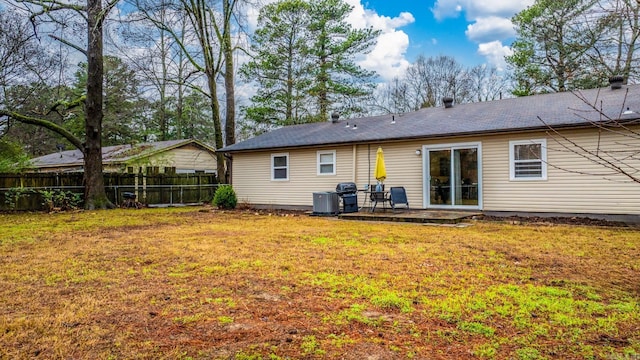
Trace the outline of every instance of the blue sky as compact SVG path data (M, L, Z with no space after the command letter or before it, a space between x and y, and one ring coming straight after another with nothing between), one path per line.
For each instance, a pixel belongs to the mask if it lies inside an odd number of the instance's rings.
M439 0L421 1L399 0L344 0L355 8L348 20L356 27L371 26L382 31L376 48L360 62L363 67L377 71L382 78L388 80L399 74L420 54L428 57L442 55L452 56L465 66L487 64L501 69L505 67L504 56L510 54L510 45L514 39L515 34L510 18L518 12L533 4L534 0Z

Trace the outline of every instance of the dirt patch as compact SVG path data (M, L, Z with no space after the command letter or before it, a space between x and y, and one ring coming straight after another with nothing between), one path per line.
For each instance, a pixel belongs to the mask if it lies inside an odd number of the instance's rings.
M516 225L523 224L564 225L589 226L612 227L629 227L630 225L626 223L617 221L612 221L601 219L597 219L585 217L552 217L530 216L497 216L481 215L476 218L482 221L507 223Z

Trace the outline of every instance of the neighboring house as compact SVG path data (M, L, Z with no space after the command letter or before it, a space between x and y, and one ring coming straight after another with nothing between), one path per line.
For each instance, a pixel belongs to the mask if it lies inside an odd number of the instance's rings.
M637 153L629 155L627 145L640 149L639 136L627 136L621 128L618 132L601 131L588 120L598 121L603 118L576 95L582 95L589 104L597 104L604 114L629 124L633 129L640 130L640 85L628 85L618 89L608 88L583 91L577 94L567 92L425 109L400 115L387 115L284 127L221 149L233 158L232 183L239 199L258 206L284 207L295 206L312 207L314 192L333 191L339 182L355 182L360 190L375 182L373 175L377 147L383 147L387 172L386 187L405 186L411 208L436 209L468 209L489 212L509 212L631 215L640 219L640 185L568 150L576 144L591 152L600 149L621 151L621 165L640 170L640 160ZM545 123L567 138L560 138ZM359 193L361 203L365 194Z
M102 147L104 172L133 173L193 173L197 172L216 173L216 157L214 149L196 140L186 139L122 145ZM32 165L38 172L82 172L84 167L83 156L81 150L70 150L57 152L40 157L31 160Z

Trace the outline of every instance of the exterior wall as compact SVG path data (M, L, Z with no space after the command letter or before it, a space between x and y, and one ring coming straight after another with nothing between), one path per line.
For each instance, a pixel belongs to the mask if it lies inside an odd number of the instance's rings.
M160 153L150 158L138 161L138 166L176 167L176 171L185 170L216 172L216 161L215 154L212 153L194 146L186 146Z
M394 186L404 186L407 194L407 199L411 208L422 208L423 202L423 179L422 175L423 171L422 158L416 154L416 150L421 148L423 142L404 142L402 143L380 143L368 145L358 145L357 160L358 171L357 176L358 188L366 188L367 184L375 185L377 182L373 175L375 167L377 148L382 147L384 155L387 177L384 182L386 190Z
M493 211L565 212L570 213L615 214L640 214L640 184L632 182L628 179L569 151L561 145L564 141L558 143L555 139L562 140L543 132L491 137L483 141L483 180L484 210ZM547 180L533 181L509 181L509 140L539 139L547 138ZM571 141L589 150L597 150L598 135L593 131L580 130L567 133ZM602 150L621 150L626 148L618 144L628 143L631 139L620 136L614 136L609 132L603 132L603 136L600 140ZM640 161L636 160L632 166L640 170Z
M283 151L267 151L248 154L239 153L233 154L233 177L232 182L239 201L252 204L269 205L294 205L313 206L313 192L334 191L338 182L350 182L353 178L352 146L341 146L312 149L307 149ZM271 154L289 153L289 181L271 181ZM336 150L336 175L317 175L317 154L318 150Z
M297 149L234 154L233 185L240 201L262 205L293 205L313 206L312 193L320 191L333 191L338 182L353 181L363 190L367 184L376 184L373 173L378 145L383 147L387 172L386 187L405 186L410 206L414 209L423 208L425 200L423 158L424 154L416 155L416 151L424 146L477 142L481 144L482 158L481 210L493 211L544 212L600 214L640 214L640 184L634 183L619 175L602 175L611 172L594 163L568 151L556 142L552 136L542 132L472 137L420 140L404 142L366 144L308 149ZM547 180L531 181L511 181L509 174L509 141L547 138ZM317 176L317 150L336 150L337 170L334 176ZM289 181L271 181L271 154L289 153ZM596 149L598 139L594 131L574 130L568 133L572 141L592 150ZM621 136L614 138L609 134L605 134L601 140L602 148L613 149L630 140ZM640 159L631 165L640 170ZM361 192L358 197L360 205L364 200Z

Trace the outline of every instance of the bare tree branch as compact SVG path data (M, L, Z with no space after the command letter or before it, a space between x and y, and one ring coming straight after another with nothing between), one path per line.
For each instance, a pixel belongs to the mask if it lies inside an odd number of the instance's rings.
M598 119L594 120L576 112L575 115L586 121L584 126L597 130L597 140L595 149L590 149L574 140L540 117L537 118L548 128L547 134L562 148L554 151L564 151L578 156L590 162L609 170L607 173L598 173L571 169L548 162L548 165L563 171L588 175L604 176L619 175L635 183L640 183L640 168L637 163L640 162L640 150L629 144L609 140L609 143L603 141L603 134L624 137L636 140L640 139L640 134L633 127L638 125L640 120L637 113L631 118L627 119L623 117L628 91L625 93L618 118L612 117L604 112L602 104L598 107L599 90L595 103L589 102L581 92L572 92L575 96L588 106L588 110L580 112L597 114ZM614 146L619 145L622 149L604 148Z

